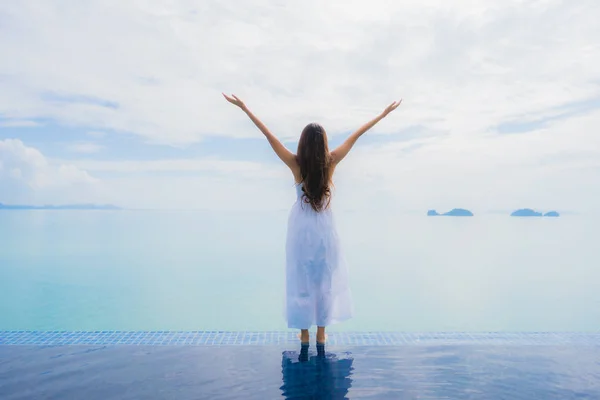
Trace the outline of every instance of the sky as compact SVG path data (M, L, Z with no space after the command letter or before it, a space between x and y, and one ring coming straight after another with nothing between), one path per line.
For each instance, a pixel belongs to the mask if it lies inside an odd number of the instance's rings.
M312 121L323 123L333 147L395 100L404 99L401 106L361 138L349 156L338 167L335 177L335 206L347 210L421 211L462 207L478 212L525 207L586 213L600 205L600 2L593 0L450 0L292 1L252 0L237 2L176 0L162 1L138 0L22 0L0 2L0 203L15 204L109 203L132 208L235 210L284 210L294 201L293 177L245 115L222 98L220 92L235 93L293 151L303 126Z

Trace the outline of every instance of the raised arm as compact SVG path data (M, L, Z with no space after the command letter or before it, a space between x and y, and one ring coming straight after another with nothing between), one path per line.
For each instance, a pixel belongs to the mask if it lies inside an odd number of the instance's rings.
M279 140L276 136L272 134L269 130L247 107L244 102L234 95L230 96L223 94L226 100L242 109L256 126L260 129L279 158L295 173L298 168L295 155L286 148Z
M360 136L377 124L381 120L394 110L401 104L402 100L396 101L389 105L383 112L373 119L363 125L357 130L353 133L339 146L331 152L334 164L339 163L347 155L354 145Z

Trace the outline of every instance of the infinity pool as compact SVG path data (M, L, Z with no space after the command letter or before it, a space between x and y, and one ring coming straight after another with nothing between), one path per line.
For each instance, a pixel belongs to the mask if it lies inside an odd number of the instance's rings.
M529 336L530 346L516 340L512 345L509 338L497 335L485 344L464 341L453 344L446 339L432 338L420 344L412 342L401 345L330 345L323 349L312 347L305 349L293 341L258 345L92 345L0 345L0 397L4 400L31 399L208 399L341 399L345 398L396 399L600 399L600 337L592 336L575 344L560 344L570 336L555 335L542 343Z

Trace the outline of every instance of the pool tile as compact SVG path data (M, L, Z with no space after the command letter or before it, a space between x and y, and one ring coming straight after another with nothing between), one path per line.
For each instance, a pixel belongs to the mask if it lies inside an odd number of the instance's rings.
M177 331L76 331L69 332L49 331L0 331L0 345L81 345L85 344L174 346L191 345L195 346L266 345L293 343L297 342L296 332L279 332ZM410 345L455 345L459 344L486 345L600 345L600 333L561 332L361 332L334 332L329 334L328 344L333 345L389 346Z

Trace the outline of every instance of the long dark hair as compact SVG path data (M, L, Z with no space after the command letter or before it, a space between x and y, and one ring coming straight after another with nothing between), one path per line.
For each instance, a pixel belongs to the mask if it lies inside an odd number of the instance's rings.
M296 158L301 172L303 194L302 199L312 207L317 212L324 210L329 207L331 192L330 185L331 187L332 164L328 146L327 136L325 130L320 124L314 123L310 123L303 130L298 144L298 148Z

